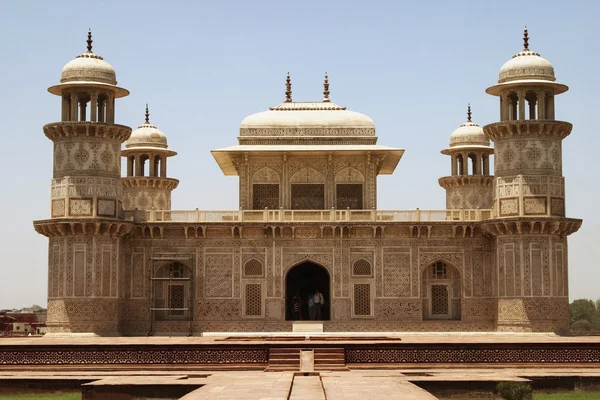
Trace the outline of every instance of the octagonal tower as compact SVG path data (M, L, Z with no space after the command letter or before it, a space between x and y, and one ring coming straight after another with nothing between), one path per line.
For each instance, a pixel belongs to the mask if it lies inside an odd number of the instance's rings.
M119 334L119 249L122 236L131 231L132 223L121 219L122 193L120 177L120 157L121 145L132 134L129 127L115 124L115 99L127 96L130 92L118 86L114 68L92 51L91 31L87 41L87 51L65 65L62 71L60 84L50 87L49 92L62 98L61 120L44 126L44 133L54 143L53 174L51 194L51 219L34 222L35 230L49 238L48 297L48 332L52 334L88 333L106 335Z
M121 179L124 187L123 200L125 210L171 210L171 192L178 186L179 180L167 177L167 158L174 156L178 153L168 149L167 136L149 121L148 105L146 105L145 122L134 131L126 143L126 147L120 154L127 159L127 176Z
M440 186L446 189L446 209L490 209L492 202L492 186L493 176L490 176L489 165L489 159L494 150L490 145L490 141L484 134L482 128L471 120L471 108L469 104L467 114L467 121L458 128L451 134L449 148L442 151L442 154L451 156L451 175L439 179Z
M553 65L529 48L527 28L524 31L524 49L501 67L498 84L486 89L487 93L500 97L500 121L483 127L485 135L495 143L493 218L482 227L494 239L496 252L498 309L497 318L498 330L523 331L565 331L569 325L568 299L567 236L580 228L581 220L565 218L565 193L562 172L562 140L570 134L573 125L555 119L555 96L567 91L569 87L556 82Z

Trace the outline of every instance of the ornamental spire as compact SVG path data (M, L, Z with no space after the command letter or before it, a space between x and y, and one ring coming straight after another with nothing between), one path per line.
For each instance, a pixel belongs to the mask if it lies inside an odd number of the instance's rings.
M287 73L286 82L286 91L285 93L286 97L285 102L292 102L292 97L291 80L289 72Z
M145 117L145 124L150 124L149 119L149 112L148 105L146 102Z
M328 75L326 71L324 81L323 87L324 85L324 89L323 93L324 97L323 102L330 102L329 95L330 95L329 86Z
M91 29L89 29L88 32L88 37L86 43L87 41L87 51L88 53L92 53L92 41L93 43Z
M471 117L472 113L471 112L471 107L469 102L468 107L467 114L468 118L467 122L472 122Z
M529 50L529 46L528 41L529 40L528 35L528 30L526 26L525 25L524 32L523 40L524 42L524 50Z

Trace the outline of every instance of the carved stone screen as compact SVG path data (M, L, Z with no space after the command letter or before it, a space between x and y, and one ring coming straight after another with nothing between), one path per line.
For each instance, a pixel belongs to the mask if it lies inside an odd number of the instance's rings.
M262 276L263 274L262 267L262 263L259 261L255 259L250 259L252 260L247 261L244 266L244 275L247 276Z
M445 317L449 316L449 293L447 285L441 285L431 284L431 317Z
M299 210L324 210L325 207L324 202L324 184L291 184L292 198L292 209Z
M336 208L341 209L363 209L363 184L336 184Z
M371 316L370 290L371 284L354 284L354 315L359 316Z
M279 209L279 184L253 184L252 188L253 192L253 209L255 210L267 208L270 209Z
M260 317L262 314L262 305L261 284L246 284L245 289L245 316L256 317Z
M356 276L371 276L372 273L371 268L371 264L367 261L363 259L361 259L356 261L353 265L353 267L352 274Z
M169 285L169 309L170 307L169 314L172 315L183 315L185 310L181 310L185 307L184 292L185 294L184 285L179 284L175 285Z

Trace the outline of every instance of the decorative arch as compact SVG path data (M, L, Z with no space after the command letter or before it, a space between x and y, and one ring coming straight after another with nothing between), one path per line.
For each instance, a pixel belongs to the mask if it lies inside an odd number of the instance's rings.
M438 258L421 269L421 292L423 316L423 320L461 320L461 315L462 283L461 272L456 266L442 259Z
M251 197L252 201L252 209L278 209L280 202L280 175L272 169L267 167L263 167L252 175L251 182L252 193Z
M189 264L178 261L166 261L155 267L152 285L152 306L155 310L154 318L159 321L172 320L188 320L192 318L191 307L193 303L192 294L192 268Z
M268 167L264 167L259 170L255 172L252 176L251 183L273 183L280 184L280 179L279 174L272 169Z
M365 276L369 277L372 276L372 267L371 263L367 260L363 258L360 258L353 263L352 268L352 275L355 276Z
M243 273L244 277L256 277L263 276L264 272L263 271L263 264L258 259L254 258L253 258L249 260L244 264Z
M363 183L365 179L363 174L357 169L352 167L347 167L340 170L335 176L335 183Z
M433 263L439 261L444 262L451 265L457 269L462 276L463 268L463 252L458 252L454 253L446 253L442 254L438 253L420 253L419 258L419 271L422 275L424 269L431 265Z
M331 294L332 290L331 285L331 272L327 267L317 262L304 259L288 267L285 272L285 291L286 313L286 320L329 320L330 316ZM320 307L320 319L317 314L314 306L309 313L309 299L313 294L316 289L322 294L324 302ZM295 299L298 299L298 306Z
M321 184L325 184L325 176L312 167L305 167L296 172L290 179L290 183L300 183L304 184L309 183L315 184L316 183Z

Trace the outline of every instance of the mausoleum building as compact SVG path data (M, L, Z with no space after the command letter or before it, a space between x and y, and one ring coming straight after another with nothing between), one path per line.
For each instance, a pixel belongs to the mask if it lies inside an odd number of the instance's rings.
M331 101L327 74L321 101L294 102L288 73L284 102L242 119L237 145L211 151L223 174L239 178L239 210L219 211L171 210L171 196L179 181L167 175L167 162L185 163L189 154L179 156L167 145L167 135L151 123L147 106L144 123L135 130L115 123L116 100L130 93L118 85L114 68L93 51L90 33L87 51L65 65L59 83L48 90L61 98L60 121L44 125L44 133L54 144L50 219L34 221L35 230L49 238L47 331L56 334L139 335L242 331L291 331L309 319L307 297L317 289L323 294L323 321L313 322L325 331L475 331L565 332L569 325L567 236L579 229L582 220L566 218L564 180L562 173L562 140L570 134L573 125L555 119L554 97L569 89L556 81L553 65L529 48L526 30L523 49L501 67L498 82L486 91L499 98L500 121L480 127L472 119L470 105L466 122L453 132L443 154L449 156L449 175L438 180L446 192L446 209L433 210L380 210L377 206L377 179L380 174L393 174L405 150L379 144L373 119ZM303 299L302 320L292 319L291 299L296 293ZM121 172L121 158L125 159L126 171Z

